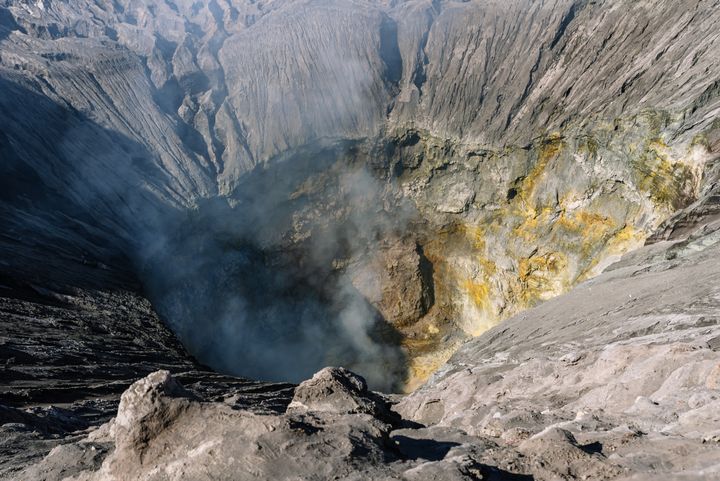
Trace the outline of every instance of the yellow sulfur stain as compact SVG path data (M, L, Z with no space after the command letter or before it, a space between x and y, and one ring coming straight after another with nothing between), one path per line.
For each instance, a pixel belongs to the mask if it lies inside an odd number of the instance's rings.
M623 154L635 160L626 186L609 189L605 200L605 186L590 178L575 184L577 191L551 177L554 169L581 173L582 163L590 156L596 157L601 146L594 136L579 140L575 155L563 155L568 146L561 134L554 133L535 143L529 162L535 162L509 177L524 174L510 185L518 191L506 200L502 192L487 211L479 212L472 222L446 225L422 247L433 264L437 306L445 313L425 326L418 338L403 344L411 350L408 385L410 391L429 377L452 353L438 346L449 324L463 329L465 335L478 335L502 320L526 308L565 292L578 282L596 275L619 256L643 243L652 227L644 214L651 202L634 205L634 199L625 195L625 187L645 193L655 206L658 220L688 199L686 193L697 187L698 175L686 161L675 161L666 143L657 134L633 144L623 143ZM600 132L604 151L609 149L606 137ZM625 223L646 222L641 229ZM606 127L612 130L617 122ZM509 154L498 151L497 156Z
M478 264L482 269L486 279L492 277L497 271L497 265L492 261L484 257L479 256L476 260Z
M564 282L563 270L567 267L567 258L565 254L558 252L554 252L539 256L534 256L529 258L521 259L518 264L518 279L520 286L520 291L517 296L525 306L531 305L539 300L543 300L563 292L566 286L566 282Z
M540 179L544 174L549 164L553 159L557 158L565 146L563 138L559 133L552 133L547 138L543 139L540 147L537 161L524 180L522 186L521 195L528 195L534 193L536 187Z
M561 229L567 234L580 237L580 241L571 243L567 247L568 252L574 252L580 255L581 260L587 261L597 253L597 252L612 235L617 228L617 222L610 218L597 213L584 210L579 210L569 214L563 213L558 219L555 225L557 228Z
M629 225L627 225L616 234L612 241L609 245L614 246L623 246L629 242L633 242L644 241L646 236L644 233Z
M613 257L617 258L633 249L641 246L647 237L647 232L637 229L630 225L626 225L612 236L604 246L602 251L595 255L582 273L578 277L577 282L581 282L589 279L601 273L603 268L597 269L601 261L606 260Z
M488 284L484 282L478 282L471 280L467 280L462 283L463 290L464 288L475 305L475 306L486 311L490 309L490 288Z
M600 214L584 210L580 210L569 214L563 212L558 219L557 226L572 232L578 233L588 238L596 237L600 236L602 232L606 232L616 227L616 222L607 217Z
M448 348L422 356L414 357L411 361L408 367L408 373L407 380L403 388L404 393L411 393L423 384L427 379L450 359L456 347L450 345Z
M649 141L640 156L633 164L635 178L638 189L648 194L657 206L666 209L668 213L683 207L687 203L694 192L694 188L697 183L696 175L691 166L683 162L671 161L667 146L663 140L658 137Z
M468 224L461 224L458 228L459 231L463 233L468 241L475 250L484 250L486 246L485 239L485 229L481 226L472 225Z

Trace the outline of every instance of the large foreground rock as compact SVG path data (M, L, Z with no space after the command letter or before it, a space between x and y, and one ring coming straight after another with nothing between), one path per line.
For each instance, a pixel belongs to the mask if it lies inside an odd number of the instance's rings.
M221 403L202 402L189 394L165 371L158 371L136 382L123 395L116 418L77 443L56 448L39 464L22 473L21 480L60 480L73 473L72 480L229 480L262 479L293 480L358 479L406 479L417 479L417 473L426 472L433 463L441 462L434 479L476 479L464 474L468 465L477 465L466 455L461 463L452 456L443 462L445 449L424 459L422 453L404 457L404 439L390 439L391 426L372 414L381 407L366 409L379 403L379 396L366 392L362 378L344 370L326 369L300 388L287 413L283 415L259 415ZM331 389L316 389L319 383L332 388L342 387L339 394Z

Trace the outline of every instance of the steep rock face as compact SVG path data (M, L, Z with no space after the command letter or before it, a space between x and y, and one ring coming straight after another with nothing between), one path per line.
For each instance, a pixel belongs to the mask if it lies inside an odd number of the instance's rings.
M419 73L404 84L409 112L407 120L442 137L461 137L488 143L523 143L542 132L561 129L568 124L590 123L636 114L645 108L683 109L707 92L714 79L701 79L712 60L717 39L713 34L713 2L695 1L683 4L681 11L674 2L583 2L565 1L531 2L519 0L507 2L439 2L418 13L417 3L410 2L398 8L405 14L425 15L429 20L425 25L409 15L398 15L401 31L410 38L425 37L420 56L404 56L411 62L403 72ZM694 110L685 128L712 121L717 108L715 103ZM417 41L403 40L402 45L418 45Z
M672 2L454 2L232 2L40 2L32 4L4 2L2 64L5 89L2 146L9 159L7 175L37 187L31 197L9 196L3 207L11 235L2 246L6 252L33 260L44 255L43 245L65 244L71 267L79 257L109 266L111 259L129 257L146 269L142 277L163 315L197 356L225 349L188 326L201 313L190 306L181 313L174 309L182 276L166 270L165 253L181 251L176 242L193 216L219 218L214 231L226 231L218 214L203 201L220 195L233 208L222 211L238 225L275 225L258 233L234 226L225 235L260 252L294 249L306 261L296 277L322 276L331 291L350 292L355 304L369 301L383 322L397 327L409 370L396 374L414 387L442 362L460 341L601 271L611 258L641 243L665 218L697 197L708 149L718 105L713 2L684 3L680 12ZM366 220L378 215L354 203L339 205L326 169L336 160L372 170L369 193L385 192L382 209L397 225ZM397 235L419 245L433 269L417 270L412 254L398 267L383 263L375 241ZM377 271L393 287L413 277L419 281L394 299L361 285L358 293L342 286ZM300 174L297 183L262 184L254 173L267 169L284 180ZM35 236L39 224L48 239L29 249L21 239ZM306 206L310 199L333 216L329 223ZM361 363L365 348L349 346L356 360L341 358L342 363ZM317 253L329 236L334 247L319 259ZM51 145L32 136L34 131L61 141ZM210 254L212 259L228 255L226 242ZM365 326L376 325L375 314L363 314ZM9 261L6 270L28 275ZM364 232L366 243L345 232Z
M713 157L718 113L717 10L713 1L673 2L455 2L134 2L3 1L0 30L2 78L4 178L23 179L2 197L4 270L14 277L44 279L77 286L138 271L155 306L192 353L226 371L297 381L328 362L354 365L383 388L415 387L469 337L592 276L629 248L636 247L671 214L696 200ZM377 239L394 239L419 248L394 262L383 261L385 247ZM363 272L376 272L390 286L412 281L395 300L389 288L362 288ZM294 362L272 363L260 338L306 362L294 373ZM317 356L317 338L328 331L338 344ZM259 271L263 289L243 281ZM172 260L193 257L186 267ZM208 316L212 330L197 321ZM192 282L196 273L208 282Z
M2 438L1 475L11 479L113 479L234 478L353 477L365 479L605 479L686 476L717 478L717 262L719 69L716 1L270 1L0 1L0 222L0 324L4 362L2 384ZM431 381L396 405L404 424L354 374L331 369L302 384L291 404L292 386L247 381L209 373L176 342L166 324L192 353L218 370L269 379L302 379L327 364L351 365L382 389L415 388L434 371ZM90 433L81 431L110 418L129 382L159 368L168 369L192 394L182 391L166 372L153 374L126 392L116 420ZM584 284L649 238L650 245ZM464 341L489 329L440 368ZM55 446L42 463L21 470ZM580 282L578 290L550 301Z
M650 479L660 473L669 479L711 479L717 476L717 386L719 369L717 302L717 227L713 212L706 207L714 204L718 186L712 183L701 200L678 215L677 235L670 241L656 242L631 254L599 276L576 287L571 292L510 319L463 346L427 384L400 402L397 409L404 417L433 426L457 429L472 435L494 439L506 446L514 446L529 457L540 456L550 471L561 469L570 477L582 477L595 468L593 460L572 454L572 445L593 446L619 471L592 472L592 478ZM550 474L532 473L541 480ZM692 229L684 219L696 220ZM672 221L665 228L672 233Z

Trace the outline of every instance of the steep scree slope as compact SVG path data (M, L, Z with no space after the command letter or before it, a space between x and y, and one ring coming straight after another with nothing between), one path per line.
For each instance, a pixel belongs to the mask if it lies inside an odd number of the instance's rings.
M44 287L65 286L106 290L140 281L155 308L192 354L218 370L270 379L301 380L324 364L345 364L358 370L380 389L414 388L449 357L461 342L519 311L557 295L597 273L628 249L639 246L663 221L698 198L717 136L720 99L716 1L623 1L344 1L252 2L3 0L0 4L0 39L2 190L2 269L6 276Z
M348 453L364 451L368 476L405 478L503 476L612 478L627 473L715 473L717 373L715 266L720 96L718 1L453 1L256 1L0 0L0 341L2 406L2 476L14 478L18 469L56 445L83 437L67 434L108 419L131 380L160 367L173 371L195 394L180 396L188 427L211 412L219 419L243 418L251 440L265 422L287 440L294 464L273 474L309 469L304 449L342 438ZM292 388L212 375L185 351L217 370L264 379L300 381L327 363L357 368L375 388L413 390L469 338L592 277L648 238L651 245L574 293L517 316L468 344L427 384L397 407L406 418L436 426L403 432L383 418L289 412L282 415ZM122 433L104 432L57 450L28 479L98 468ZM172 430L155 446L149 438L117 456L174 445ZM358 468L331 457L324 466L330 472ZM223 407L201 407L192 396L224 401ZM191 452L212 458L215 452L202 442ZM599 386L582 379L587 371L598 372ZM247 406L261 411L260 419L245 414ZM111 456L103 473L121 465Z

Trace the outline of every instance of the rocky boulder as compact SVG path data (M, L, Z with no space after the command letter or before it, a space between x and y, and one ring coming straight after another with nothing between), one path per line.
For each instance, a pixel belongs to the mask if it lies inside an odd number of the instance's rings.
M115 438L118 447L131 447L140 454L148 443L187 409L196 398L193 394L186 390L170 375L169 371L162 370L153 373L135 383L122 394L118 411L111 428L111 433Z
M292 401L288 407L287 412L292 413L317 412L339 414L367 414L390 423L395 423L399 422L399 417L389 409L389 403L379 394L369 391L363 378L343 368L329 367L318 372L310 379L300 384L297 388Z

